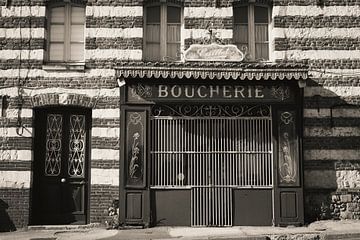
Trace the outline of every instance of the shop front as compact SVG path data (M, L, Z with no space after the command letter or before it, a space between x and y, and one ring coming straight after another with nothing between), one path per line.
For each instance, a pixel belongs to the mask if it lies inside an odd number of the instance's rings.
M308 74L303 66L271 65L263 66L239 63L191 62L168 65L160 63L153 64L125 63L116 70L121 93L121 131L120 180L120 222L124 225L219 226L254 225L302 225L303 221L302 132L302 106L303 86Z

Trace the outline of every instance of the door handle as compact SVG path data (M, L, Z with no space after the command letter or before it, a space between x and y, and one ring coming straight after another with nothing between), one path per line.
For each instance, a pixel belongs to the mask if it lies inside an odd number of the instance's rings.
M61 178L61 183L65 183L66 181L66 179L65 178Z

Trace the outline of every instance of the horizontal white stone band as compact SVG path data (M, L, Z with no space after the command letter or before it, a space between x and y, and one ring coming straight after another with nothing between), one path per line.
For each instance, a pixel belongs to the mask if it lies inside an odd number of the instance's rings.
M307 97L311 97L317 95L319 95L323 97L335 97L339 96L344 97L351 97L360 96L360 87L350 86L334 87L322 86L320 87L306 87L304 90L304 96Z
M0 16L3 17L25 17L29 16L44 17L46 13L46 7L44 6L12 6L8 7L4 6L1 6L0 11L1 9Z
M119 119L120 115L120 109L118 108L115 108L111 109L93 109L92 112L92 118L97 118L101 119L104 118L104 119L108 118L112 118Z
M119 169L102 169L92 168L91 171L91 184L94 185L104 185L119 186Z
M0 171L0 188L14 188L19 189L26 188L30 188L31 175L31 171ZM97 184L106 185L119 186L119 169L100 169L92 168L91 171L91 184Z
M32 151L30 150L4 150L0 151L0 163L1 165L1 161L32 161Z
M0 28L0 38L44 38L45 36L45 28Z
M358 149L354 150L346 149L340 150L342 149L336 150L331 150L327 149L323 150L318 150L314 149L316 150L305 150L304 153L304 160L355 160L359 160L360 158L360 152Z
M0 188L15 188L19 189L24 188L29 188L30 186L31 176L31 172L29 171L0 171Z
M143 7L141 6L115 6L117 7L111 6L87 6L86 9L86 16L101 17L123 17L132 16L130 17L139 16L143 16Z
M25 96L34 96L40 94L54 93L59 94L59 99L66 99L66 95L69 94L82 94L86 95L90 97L119 97L120 93L119 89L117 88L105 89L107 88L91 89L86 89L64 88L55 88L33 89L29 89L25 88L23 94ZM11 88L6 88L0 89L0 95L6 95L10 97L15 97L18 95L16 86Z
M73 71L69 72L65 71L60 73L59 75L59 71L48 71L40 69L9 69L5 70L0 70L0 80L2 77L7 78L28 77L33 78L40 77L51 78L55 78L62 79L60 78L79 77L114 77L114 82L115 80L115 70L113 69L91 69L87 70L84 72L79 72Z
M117 127L107 128L105 128L95 127L91 129L92 137L98 137L115 138L119 138L120 135L119 126L115 126Z
M143 28L88 28L85 30L85 34L87 38L101 38L99 37L106 38L142 38L143 36Z
M231 7L216 8L212 7L185 7L184 10L184 17L201 18L207 18L214 17L218 18L231 17L233 16L233 8Z
M342 59L360 59L360 50L288 50L284 51L274 51L273 56L274 59L287 60L298 60L309 59L313 60L320 59L327 59L331 60Z
M360 109L353 109L336 108L332 109L332 117L335 118L340 118L338 117L345 118L360 118ZM331 116L331 109L329 108L321 108L317 109L304 109L304 117L307 118L330 118Z
M353 136L357 137L360 136L360 127L310 127L305 127L304 130L304 136L309 137L349 137Z
M346 38L344 37L353 38L358 38L358 37L360 33L360 28L274 28L271 30L271 34L273 38L302 38L300 39L307 38Z
M107 149L99 149L93 148L91 151L91 159L102 160L115 160L119 159L119 150Z
M183 31L184 33L184 37L185 39L190 38L194 39L203 38L209 38L209 31L205 29L184 29ZM217 37L222 39L231 38L233 37L233 30L231 29L217 29L213 32L215 32Z
M337 76L345 77L349 77L360 76L360 69L313 69L309 71L309 76L312 78L326 78ZM330 81L332 80L330 79L329 79Z
M0 50L0 59L6 60L15 59L30 60L28 59L35 60L42 60L44 57L44 50L40 49L35 49L37 50Z
M2 127L1 129L0 127L0 137L32 137L33 128L25 127L21 129L21 134L19 131L17 132L15 127L6 128Z
M360 6L305 6L274 6L272 10L272 15L275 16L316 16L320 15L329 16L360 16Z
M97 49L93 50L86 50L85 53L85 58L88 59L110 59L131 60L142 60L142 50L122 49Z
M119 108L113 108L109 109L93 109L92 112L92 118L105 119L109 119L107 118L114 119L119 119L120 113L120 112ZM9 118L17 118L18 114L18 109L11 109L11 108L6 110L6 117ZM28 118L34 117L33 116L33 110L31 109L22 109L21 112L21 117Z
M18 109L17 109L10 108L6 109L6 117L9 118L17 118L19 114L18 115L19 111ZM31 109L21 109L21 114L19 115L23 118L31 118L33 115L33 110Z

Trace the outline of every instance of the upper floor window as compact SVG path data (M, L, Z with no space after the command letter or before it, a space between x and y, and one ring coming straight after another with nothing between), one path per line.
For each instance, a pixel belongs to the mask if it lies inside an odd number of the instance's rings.
M85 7L68 2L50 6L48 21L49 19L48 54L48 58L50 62L80 62L84 61L84 50L85 46L84 41L85 12Z
M145 8L145 26L144 49L144 59L152 61L157 61L180 60L181 31L181 22L182 16L181 8L177 5L168 4L159 2L158 4L147 5Z
M240 5L234 7L234 41L240 50L246 48L250 56L250 60L269 60L269 24L270 20L269 7L260 5L257 5L253 3L249 3L248 5Z

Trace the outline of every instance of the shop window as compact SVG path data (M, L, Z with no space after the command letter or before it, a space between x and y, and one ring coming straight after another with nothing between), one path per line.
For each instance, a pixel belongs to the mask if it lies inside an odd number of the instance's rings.
M234 6L234 41L240 50L245 51L249 54L249 60L269 60L269 25L270 21L269 16L270 16L269 11L270 10L268 6L257 5L254 3L249 3L248 5L244 5Z
M48 14L48 24L49 22L48 31L49 34L48 39L48 58L49 62L84 62L84 50L85 46L84 41L85 13L85 7L81 5L71 3L70 1L62 4L51 5Z
M160 3L156 4L148 5L145 8L145 25L144 58L145 60L154 61L173 61L180 60L181 31L181 24L182 14L181 7L177 5L168 4L164 3Z

